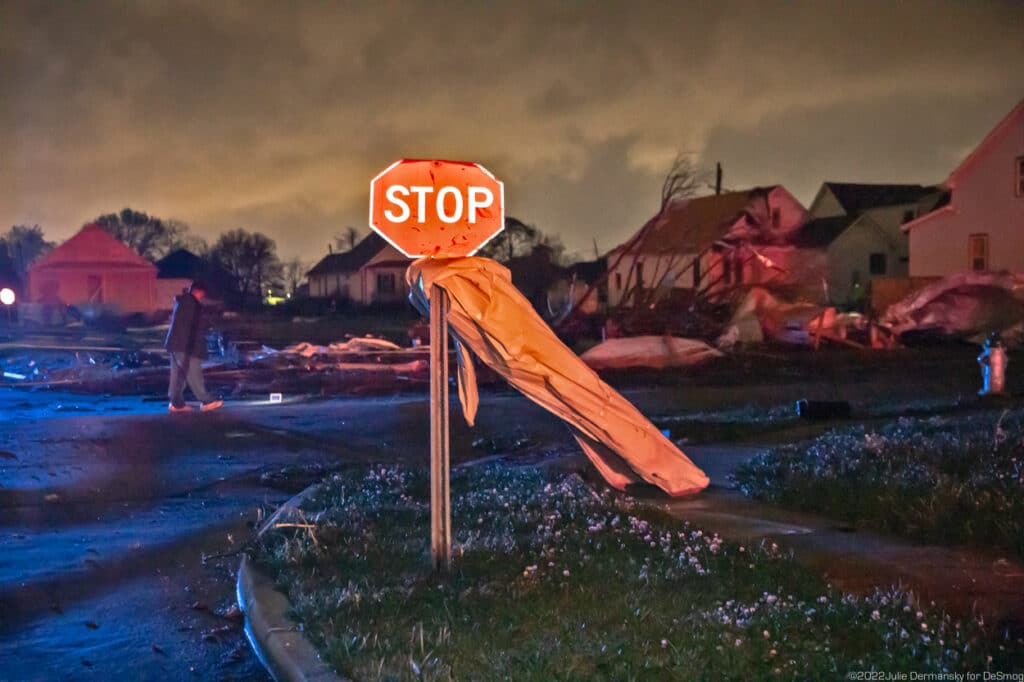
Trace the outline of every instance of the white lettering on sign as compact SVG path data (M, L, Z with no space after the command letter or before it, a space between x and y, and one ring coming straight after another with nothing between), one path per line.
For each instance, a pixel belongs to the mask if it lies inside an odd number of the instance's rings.
M479 211L494 205L494 194L488 187L468 186L468 198L464 199L463 195L457 187L446 186L439 189L435 197L434 208L438 219L447 224L459 222L463 217L463 211L466 210L469 224L476 224ZM412 209L406 198L412 194L416 194L416 222L420 224L427 222L427 195L434 193L434 188L429 186L416 186L390 185L385 192L385 198L396 210L390 208L384 209L384 216L393 223L404 223L412 217Z
M492 205L494 200L494 196L492 191L485 187L471 186L469 189L469 198L468 202L469 220L470 224L475 224L478 210Z
M439 218L442 222L450 224L456 222L461 219L463 208L463 201L461 193L455 188L448 186L439 190L437 198L437 213ZM455 210L453 214L447 215L445 211L445 195L449 195L453 196L455 205ZM475 216L469 221L474 222Z
M409 189L418 196L417 212L417 222L421 224L426 223L426 213L425 198L427 193L433 193L433 187L427 186L413 186Z
M400 223L405 221L409 218L410 212L408 205L400 199L395 196L400 193L406 197L410 193L406 187L399 185L391 185L386 191L386 197L389 202L401 207L402 212L397 214L388 209L384 211L385 218L393 222Z

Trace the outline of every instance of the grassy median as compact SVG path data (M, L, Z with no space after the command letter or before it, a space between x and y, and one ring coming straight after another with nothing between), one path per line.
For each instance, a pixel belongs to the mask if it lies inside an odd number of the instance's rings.
M851 670L1004 670L1024 664L1024 648L1018 640L1007 641L979 620L956 621L896 590L858 597L839 593L771 546L751 547L730 544L609 492L595 491L578 476L489 464L454 474L452 482L453 520L457 556L455 574L445 579L426 571L429 524L427 479L422 472L380 466L333 477L305 506L301 517L268 533L256 558L287 593L305 630L336 670L354 679L532 679L759 679L764 677L830 679Z
M806 443L776 448L741 467L734 477L747 495L795 509L826 515L856 526L870 528L931 542L1004 548L1024 558L1024 410L1017 409L962 415L925 418L901 418L879 428L852 427L832 432Z

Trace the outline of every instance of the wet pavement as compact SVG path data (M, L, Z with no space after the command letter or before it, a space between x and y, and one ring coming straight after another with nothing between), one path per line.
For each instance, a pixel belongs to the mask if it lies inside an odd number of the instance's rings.
M160 398L89 396L0 389L0 680L267 680L246 642L234 606L235 570L254 523L288 497L333 468L360 461L400 461L425 465L428 458L428 404L425 395L323 400L288 398L280 404L258 401L233 402L217 413L168 415ZM542 457L575 449L563 423L514 393L483 393L475 429L468 429L453 403L451 431L453 464L507 452ZM833 376L797 382L765 381L751 387L682 385L624 389L623 393L649 416L749 405L778 406L802 398L869 400L878 390L871 381L844 385L841 396ZM967 373L961 381L912 373L886 390L890 400L945 397L952 401L971 390ZM686 448L719 481L750 449L706 449ZM770 534L795 525L789 521L762 518L760 532Z

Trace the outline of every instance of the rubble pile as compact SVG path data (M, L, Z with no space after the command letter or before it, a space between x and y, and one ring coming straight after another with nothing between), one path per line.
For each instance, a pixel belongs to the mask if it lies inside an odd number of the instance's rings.
M919 336L948 336L981 341L988 333L999 332L1005 338L1020 338L1024 329L1024 275L1005 272L966 272L945 277L922 288L888 307L881 322L903 338Z
M203 363L206 383L212 390L234 397L280 392L295 394L357 394L383 392L424 385L429 381L428 347L402 348L386 340L364 337L323 346L302 342L279 350L267 347L248 348L243 344L222 347ZM169 366L167 354L161 350L74 350L33 350L22 348L0 359L3 372L0 384L39 388L61 386L63 390L116 394L160 393L166 390Z

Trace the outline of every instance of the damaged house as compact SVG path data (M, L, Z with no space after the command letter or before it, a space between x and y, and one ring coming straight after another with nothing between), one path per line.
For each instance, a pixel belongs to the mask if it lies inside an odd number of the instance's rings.
M823 302L841 306L858 306L864 301L873 284L885 287L891 279L903 280L908 273L908 242L901 227L942 200L943 192L940 188L919 185L843 183L827 182L822 184L809 209L811 217L796 236L795 243L803 248L823 251L826 259Z
M405 273L410 260L375 232L371 232L349 251L327 255L307 273L310 297L360 305L388 304L404 301L409 293L405 283Z
M777 289L787 289L798 295L807 290L819 290L823 267L819 251L801 255L793 240L807 219L807 211L783 186L775 185L694 198L673 198L631 238L608 254L608 302L610 306L650 305L655 300L682 295L723 299L735 292L754 285L769 285Z

